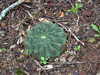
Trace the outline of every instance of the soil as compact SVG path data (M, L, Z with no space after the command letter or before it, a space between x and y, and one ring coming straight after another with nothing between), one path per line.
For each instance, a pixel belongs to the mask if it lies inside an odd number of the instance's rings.
M5 17L0 21L0 50L1 48L0 55L0 75L99 75L100 73L100 37L95 37L94 35L99 33L94 30L91 26L91 24L93 24L97 26L99 29L100 25L100 1L98 0L32 0L29 3L25 2L22 3L6 13ZM32 28L34 28L35 24L38 23L44 22L45 21L52 21L52 22L57 24L60 26L62 25L68 29L71 29L72 32L65 31L68 36L67 37L66 49L64 53L61 54L61 55L49 62L45 65L44 64L40 64L40 61L33 58L30 55L26 56L25 57L25 52L24 39L26 36L27 31ZM17 1L18 0L1 0L0 3L0 12L1 12L6 8ZM83 6L82 7L78 9L77 13L70 12L67 10L70 10L72 6L75 6L75 3L81 4ZM44 69L46 65L48 65L54 66L54 68L50 69L50 66L48 70L44 70ZM80 49L78 50L74 49L78 47L78 46L80 46ZM76 36L80 41L79 41L74 37ZM95 39L94 41L90 39L91 38ZM82 41L84 44L84 45L81 43ZM31 13L32 17L30 15ZM40 19L42 18L43 20ZM74 34L75 36L72 35ZM5 49L7 50L2 50Z

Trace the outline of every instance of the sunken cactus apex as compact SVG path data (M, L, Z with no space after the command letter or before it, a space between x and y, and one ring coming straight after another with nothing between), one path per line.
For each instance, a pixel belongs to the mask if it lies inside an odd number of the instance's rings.
M47 22L49 23L43 23L37 24L33 27L35 28L30 30L27 32L27 35L24 41L25 46L26 50L26 54L28 54L28 53L35 58L39 60L41 59L41 57L47 58L51 59L56 57L60 55L65 49L65 46L67 35L68 34L64 33L64 29L55 24L51 22Z

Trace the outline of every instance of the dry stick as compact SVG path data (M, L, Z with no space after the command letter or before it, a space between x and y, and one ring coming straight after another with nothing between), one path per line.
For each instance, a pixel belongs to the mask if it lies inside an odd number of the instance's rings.
M3 17L4 18L7 12L12 9L16 6L17 6L23 2L25 1L23 0L18 0L18 1L14 3L2 11L0 15L0 19L1 21Z
M20 4L24 2L30 2L30 0L18 0L18 1L14 3L2 11L0 15L0 19L1 21L3 17L4 18L7 12Z
M91 63L88 68L85 72L85 74L88 72L91 67Z
M26 11L28 14L32 19L33 24L35 24L34 18L30 13L29 11Z
M34 61L39 67L45 71L46 69L39 64L39 61L38 63L35 59Z
M22 71L28 75L31 75L26 71Z
M71 6L75 7L70 0L68 0L71 5Z
M82 62L77 62L69 63L65 63L58 65L52 67L54 68L45 68L40 65L40 63L35 60L34 61L39 67L45 71L48 70L61 67L63 66L67 66L71 65L80 64L86 63L86 61Z
M65 26L58 22L54 20L54 21L62 27L68 32L69 32L73 35L75 39L83 45L84 45L84 43L78 39L74 33L67 27L67 29Z

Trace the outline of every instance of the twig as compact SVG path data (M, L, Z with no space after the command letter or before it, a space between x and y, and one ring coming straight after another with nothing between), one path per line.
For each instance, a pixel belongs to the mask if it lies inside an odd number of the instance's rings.
M68 0L72 7L75 7L70 0Z
M81 64L86 63L86 61L82 62L78 62L68 63L64 63L60 66L66 66L64 65L68 66L70 65Z
M91 63L88 68L85 72L85 74L88 72L91 67Z
M83 62L77 62L69 63L65 63L58 65L52 67L54 68L45 68L40 65L39 62L38 63L35 59L34 61L39 67L45 71L48 70L61 67L63 66L67 66L71 65L80 64L87 63L85 61Z
M31 75L26 71L22 71L28 75Z
M68 32L69 32L73 35L75 39L83 45L84 45L84 43L78 39L74 33L67 27L67 29L65 26L58 22L54 20L54 22L55 22L61 26Z
M46 69L39 64L39 61L38 63L35 59L34 61L39 67L45 71Z
M34 25L35 23L34 18L30 13L29 11L26 11L31 18L33 22Z
M74 33L69 29L69 32L73 35L75 39L83 45L84 45L84 43L78 39Z
M90 0L87 2L90 3L92 1Z
M31 2L28 0L18 0L18 1L14 3L7 8L2 11L0 15L0 19L1 21L3 17L4 18L7 12L20 4L24 2Z
M30 6L25 4L21 4L24 6L28 8L33 8Z

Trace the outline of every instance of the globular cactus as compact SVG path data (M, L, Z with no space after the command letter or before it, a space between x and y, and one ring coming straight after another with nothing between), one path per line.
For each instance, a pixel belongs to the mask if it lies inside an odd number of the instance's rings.
M33 27L35 28L30 30L27 32L27 35L24 41L25 46L26 50L26 53L28 53L35 58L40 60L42 58L40 57L49 58L54 58L58 56L65 50L65 46L67 34L65 32L64 34L64 29L61 27L60 27L57 25L51 22L47 22L49 23L43 23L37 24Z

